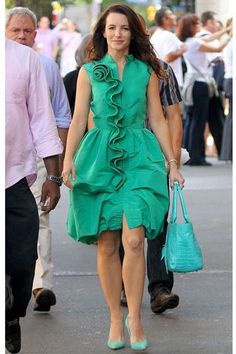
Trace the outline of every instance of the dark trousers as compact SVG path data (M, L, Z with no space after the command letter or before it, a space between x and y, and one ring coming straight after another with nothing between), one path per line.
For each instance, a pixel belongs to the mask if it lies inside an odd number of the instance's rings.
M147 265L148 287L148 291L150 295L152 301L153 299L158 293L161 289L166 288L171 291L173 287L174 280L173 273L169 271L167 274L165 265L164 260L161 260L162 252L162 247L164 246L166 239L166 235L168 223L167 220L168 212L165 217L164 225L164 229L155 239L151 240L147 240Z
M9 321L19 317L24 317L26 313L26 310L32 294L32 287L37 256L37 246L39 226L38 209L34 198L28 186L26 179L24 178L6 190L6 228L5 253L6 267L5 271L11 278L11 285L14 299L13 306L6 314L6 319Z
M224 121L225 117L224 113L223 100L223 96L222 92L224 91L224 61L217 59L213 64L213 76L216 82L219 94L219 96L215 96L210 99L209 106L209 116L208 120L209 124L209 128L214 140L217 150L219 156L221 151L223 131Z
M213 76L215 80L217 85L218 91L223 91L224 89L224 76L225 68L224 61L220 59L221 60L217 59L213 64Z
M223 127L224 121L224 111L223 107L222 98L219 96L213 96L209 101L209 115L208 117L209 129L211 133L215 143L217 150L218 156L220 155L222 142Z
M227 117L225 118L223 130L222 143L220 158L220 160L231 161L232 161L233 156L232 155L232 139L233 125L232 121L233 111L232 113L233 106L232 79L233 78L228 78L224 80L224 88L226 97L229 99L229 109Z
M193 106L188 116L188 121L185 127L184 138L185 136L185 146L187 146L190 156L191 160L189 161L196 163L200 162L205 158L204 153L205 148L204 139L204 135L205 125L208 119L209 113L209 98L208 87L206 83L202 82L195 81L193 88Z

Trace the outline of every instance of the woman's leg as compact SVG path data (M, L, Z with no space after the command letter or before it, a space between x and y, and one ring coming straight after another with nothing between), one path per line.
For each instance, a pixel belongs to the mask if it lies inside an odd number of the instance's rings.
M140 227L131 229L128 229L128 226L125 217L123 219L123 232L122 239L125 252L122 269L123 278L127 299L129 315L128 315L130 331L131 331L131 342L140 342L144 340L144 334L141 322L141 308L143 292L144 288L145 270L144 243L144 228Z
M97 256L97 267L99 276L105 299L110 311L111 319L111 325L109 335L109 340L116 342L124 340L124 331L123 316L120 305L120 300L122 283L121 268L121 264L119 254L120 237L120 233L115 231L104 231L98 239Z

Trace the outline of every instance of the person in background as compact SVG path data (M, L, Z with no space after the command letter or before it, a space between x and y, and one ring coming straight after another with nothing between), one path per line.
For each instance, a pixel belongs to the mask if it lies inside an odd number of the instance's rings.
M78 32L76 23L70 20L68 20L67 25L67 29L62 31L58 31L57 34L60 41L60 46L59 44L61 54L60 57L60 72L62 77L63 77L69 72L75 69L76 69L75 53L82 40L82 36L80 32Z
M67 226L68 232L75 240L90 244L97 240L97 265L101 284L110 312L111 324L107 344L110 349L119 349L125 347L123 314L120 307L121 286L123 278L128 304L128 315L125 322L130 338L131 349L144 350L148 345L141 322L141 307L145 275L144 250L144 237L155 238L162 227L169 202L164 159L158 141L159 140L170 169L170 181L171 187L176 180L183 186L184 180L178 170L171 143L169 127L162 113L158 89L158 78L166 76L163 71L137 15L130 7L124 4L109 6L101 15L94 28L92 39L88 47L88 62L80 69L77 86L75 110L69 131L62 175L64 183L70 189L70 203ZM81 143L82 138L86 129L90 108L93 113L94 129L89 130ZM119 256L120 232L121 228L125 254L122 269ZM147 115L153 133L142 127Z
M170 64L173 69L179 85L180 89L183 87L183 78L182 63L181 59L182 55L186 52L186 44L183 44L174 33L170 32L176 25L176 17L172 11L167 7L163 7L156 12L155 19L155 24L158 26L154 33L151 37L150 40L155 50L158 57L164 61Z
M226 30L218 35L222 37L221 42L217 47L208 42L208 40L212 40L212 36L203 40L202 38L197 38L196 35L200 30L200 20L197 15L189 13L181 17L179 21L178 32L178 37L187 44L187 50L184 57L187 67L187 72L185 76L183 91L184 103L189 106L189 117L184 126L184 136L185 148L189 151L190 159L186 164L190 166L210 166L211 164L205 160L205 150L204 133L207 120L208 122L209 112L209 104L211 95L216 94L216 88L209 75L209 70L207 53L212 53L222 51L223 49L231 39L231 35L224 35Z
M216 13L212 11L206 11L201 14L201 29L197 35L197 37L204 39L204 37L208 36L215 33L221 33L219 32L225 33L226 29L223 24L219 21ZM207 57L209 62L210 71L208 72L213 75L214 79L216 80L218 91L220 94L223 90L224 68L224 61L222 52L217 52L215 53L207 53ZM218 46L221 42L217 38L212 40L210 44Z
M43 185L40 202L41 208L46 214L55 208L60 197L60 193L58 181L61 181L59 174L59 160L58 155L62 153L63 147L57 132L55 120L51 106L48 87L43 67L35 51L6 38L5 47L5 111L6 117L5 142L6 146L5 151L6 195L5 200L6 206L5 269L11 280L10 285L14 299L10 309L8 308L6 314L5 342L6 348L10 353L18 353L21 349L21 336L20 317L24 317L31 297L33 280L37 255L37 245L39 224L37 204L29 188L36 179L36 155L43 159L48 173Z
M208 74L213 77L216 83L217 87L217 94L210 98L209 103L209 112L208 119L207 123L209 127L209 130L214 140L215 145L218 157L220 156L221 146L222 142L223 124L225 116L224 117L223 91L224 69L224 63L222 51L218 52L214 52L206 53L207 58L208 62ZM196 36L203 39L207 36L221 31L224 33L224 27L219 29L219 23L218 18L216 13L212 11L206 11L201 14L201 29ZM211 45L216 46L216 47L220 45L220 42L217 38L211 41Z
M232 127L233 105L233 48L233 43L232 39L225 48L223 53L224 55L225 68L224 79L224 88L225 96L228 100L228 113L225 120L224 124L222 140L222 145L221 149L220 160L228 161L232 161L232 136L233 132ZM227 21L226 25L227 27L232 24L232 18Z
M55 60L57 56L58 48L58 38L54 31L50 28L50 21L48 17L44 16L42 16L39 21L38 23L37 34L34 45L35 50Z
M80 44L75 53L75 59L77 66L78 67L74 70L65 75L63 79L69 102L72 116L73 116L74 112L74 108L76 95L76 88L77 80L80 69L85 62L85 60L87 53L86 48L88 43L91 38L91 34L86 34L82 39Z
M47 175L47 172L42 159L37 158L37 179L31 187L31 190L36 200L38 207L40 223L39 229L38 248L38 258L36 264L35 274L33 286L33 293L35 300L34 311L49 311L51 306L56 304L56 297L53 291L53 272L52 249L52 233L50 227L50 217L41 210L40 201L42 186ZM68 101L65 89L57 64L51 59L40 53L38 55L43 65L48 83L52 107L55 118L59 136L65 147L66 144L66 138L71 119L71 115ZM6 21L6 38L11 39L23 45L33 47L36 34L37 19L34 13L27 8L21 7L12 8L7 14ZM64 154L60 154L59 172L61 173Z

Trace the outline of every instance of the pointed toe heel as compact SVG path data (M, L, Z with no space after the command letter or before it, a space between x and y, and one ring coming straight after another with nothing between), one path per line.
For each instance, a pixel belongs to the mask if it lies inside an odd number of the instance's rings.
M131 342L131 348L134 350L144 350L148 348L148 343L146 339L144 341L138 342Z
M125 342L123 341L114 341L108 340L107 343L107 345L110 349L115 350L123 348L125 346Z
M148 345L148 343L146 339L142 340L144 341L138 342L130 342L131 349L136 350L143 350L147 349ZM128 316L127 316L125 321L125 325L128 331L130 337L130 331L128 319Z

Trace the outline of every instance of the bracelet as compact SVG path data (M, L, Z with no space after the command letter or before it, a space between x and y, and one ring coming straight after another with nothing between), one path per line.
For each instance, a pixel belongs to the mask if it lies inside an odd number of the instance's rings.
M171 159L167 162L168 166L171 162L175 162L177 165L177 160L175 159Z
M60 187L62 184L63 178L58 176L51 175L47 175L47 179L54 182Z

